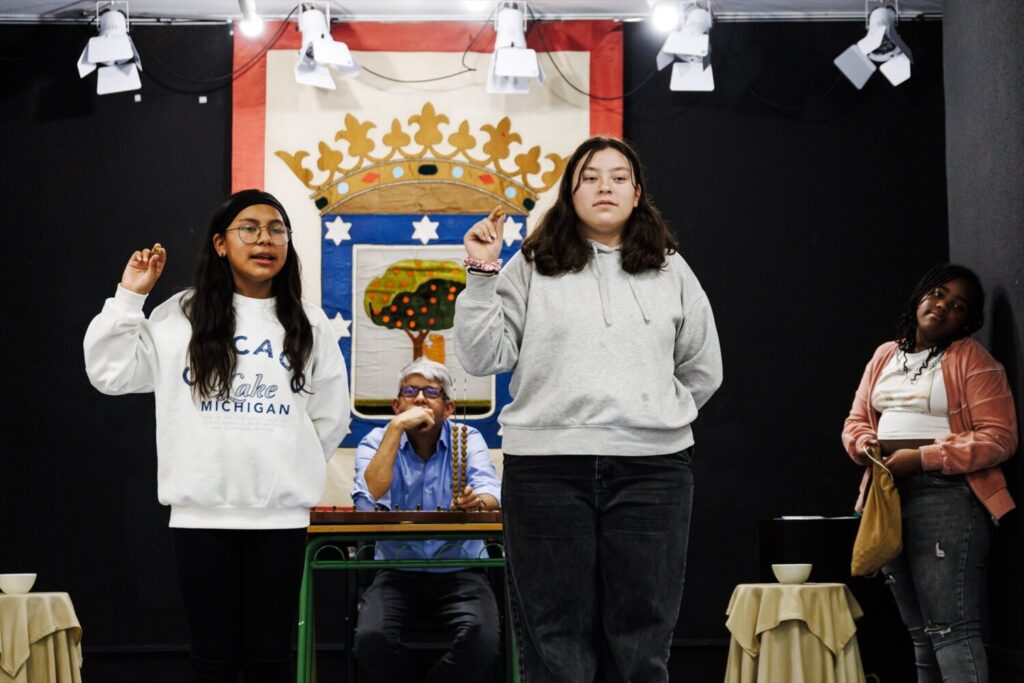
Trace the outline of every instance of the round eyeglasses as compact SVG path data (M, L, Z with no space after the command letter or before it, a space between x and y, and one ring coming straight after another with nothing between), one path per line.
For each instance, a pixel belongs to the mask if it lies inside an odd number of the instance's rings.
M439 387L429 386L420 387L409 385L403 385L399 391L399 396L406 398L416 398L421 391L426 399L436 399L445 396L443 389Z
M246 224L227 228L225 232L236 230L241 241L246 244L255 244L259 241L259 237L262 230L266 229L270 241L273 245L282 246L289 243L291 231L288 227L282 224L259 225L253 224Z

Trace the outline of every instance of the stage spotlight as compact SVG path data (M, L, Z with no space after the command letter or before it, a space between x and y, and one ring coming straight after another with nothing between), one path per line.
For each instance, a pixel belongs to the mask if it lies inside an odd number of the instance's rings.
M261 17L256 13L255 0L239 0L239 4L242 15L242 19L239 23L239 27L241 31L246 37L253 38L262 34L264 27L264 23Z
M677 6L682 10L677 14L681 18L669 35L657 57L656 62L659 70L673 63L673 68L670 84L671 91L714 91L713 72L710 59L709 33L713 22L709 0L689 0Z
M528 92L528 83L530 79L536 79L538 83L543 83L544 74L535 51L526 47L525 31L526 25L526 2L509 2L504 0L497 3L495 22L496 40L488 71L487 92L499 94L524 94Z
M302 10L299 20L299 28L302 34L302 47L295 68L295 78L298 83L333 90L336 86L329 69L333 69L347 76L357 76L362 69L352 57L345 43L333 39L330 33L329 15L315 8ZM329 14L329 8L325 2L325 7Z
M898 3L895 8L889 4L872 9L867 19L867 35L848 48L834 60L835 64L857 89L861 89L876 69L875 63L880 63L879 69L892 85L899 85L910 78L912 58L911 51L898 34L896 28L898 21Z
M139 73L142 67L139 55L128 33L128 3L112 3L97 3L96 8L99 27L99 36L90 39L77 63L81 79L97 70L97 94L101 95L142 89ZM124 6L124 11L114 8L115 4Z
M653 4L651 18L654 27L658 32L665 33L675 30L679 27L679 3L674 1L664 1Z

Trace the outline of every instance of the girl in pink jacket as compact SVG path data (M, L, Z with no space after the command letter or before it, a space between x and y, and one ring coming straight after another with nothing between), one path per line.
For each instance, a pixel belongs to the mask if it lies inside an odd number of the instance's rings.
M1016 412L1004 369L981 345L969 337L983 324L984 292L978 277L967 268L942 263L929 270L916 287L899 321L897 340L881 344L866 367L843 431L843 444L855 463L869 465L868 450L878 451L897 482L903 511L903 552L882 570L913 641L919 683L947 680L985 683L989 671L979 626L985 563L995 522L1015 507L999 465L1013 454L1017 446ZM862 509L864 484L856 508Z

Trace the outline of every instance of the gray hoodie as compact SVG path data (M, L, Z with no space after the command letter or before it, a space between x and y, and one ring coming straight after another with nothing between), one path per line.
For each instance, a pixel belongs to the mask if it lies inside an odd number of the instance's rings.
M456 352L463 367L474 376L513 371L511 386L512 401L501 413L504 452L519 455L562 455L573 454L641 456L673 453L693 445L691 426L699 409L722 383L722 364L718 338L709 302L695 275L679 254L668 255L665 268L631 275L622 270L620 250L591 241L594 255L583 271L550 277L539 274L518 252L497 276L467 275L467 286L456 301L455 332Z

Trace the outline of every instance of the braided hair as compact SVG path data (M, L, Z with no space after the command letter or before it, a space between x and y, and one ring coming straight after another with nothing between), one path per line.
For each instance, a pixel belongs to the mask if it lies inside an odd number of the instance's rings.
M982 327L984 320L984 289L977 275L969 269L959 265L947 263L940 263L928 270L915 287L897 322L897 335L896 340L899 350L904 353L903 368L905 373L909 373L906 354L913 352L916 345L917 321L917 310L924 297L934 289L948 282L959 279L966 283L968 295L968 318L963 328L949 338L942 340L934 347L930 349L928 355L911 380L915 380L928 368L932 361L944 352L954 341L971 335Z

